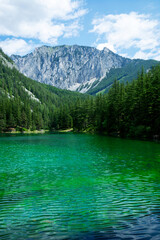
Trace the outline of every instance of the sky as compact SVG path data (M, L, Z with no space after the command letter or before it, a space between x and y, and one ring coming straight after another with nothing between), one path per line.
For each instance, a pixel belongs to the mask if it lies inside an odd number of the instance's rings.
M160 60L160 0L74 0L0 0L0 46L7 55L13 54L24 55L43 45L53 46L62 45L72 45L74 44L94 47L101 50L105 47L122 56L132 58L153 59Z

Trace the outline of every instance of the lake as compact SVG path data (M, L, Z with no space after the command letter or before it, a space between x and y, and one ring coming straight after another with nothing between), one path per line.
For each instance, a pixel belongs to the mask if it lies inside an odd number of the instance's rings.
M18 135L6 136L1 135L0 140L0 240L13 240L70 239L82 239L86 240L99 239L145 239L160 240L160 144L152 142L120 139L97 135L66 133L61 134L27 135Z

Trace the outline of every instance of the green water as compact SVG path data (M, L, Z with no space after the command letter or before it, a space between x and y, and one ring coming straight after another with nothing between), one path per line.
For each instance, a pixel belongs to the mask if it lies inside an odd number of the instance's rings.
M153 239L160 239L160 145L157 143L110 138L105 136L67 133L63 134L34 135L26 136L0 136L0 239L9 240L11 239L16 240L25 239L29 240L54 239Z

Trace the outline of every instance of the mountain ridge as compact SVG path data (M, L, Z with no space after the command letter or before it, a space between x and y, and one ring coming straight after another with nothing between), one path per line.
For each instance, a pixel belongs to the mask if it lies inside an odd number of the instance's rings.
M11 57L17 66L20 72L30 78L42 83L48 84L54 86L58 88L81 92L82 93L96 94L102 91L107 92L108 87L112 85L115 79L119 79L124 82L131 81L136 78L138 73L143 66L145 72L153 66L157 64L159 61L151 60L131 59L122 57L106 48L99 50L93 47L88 46L70 45L62 45L53 47L44 45L36 49L32 52L24 56L12 55ZM116 69L119 69L118 75ZM113 75L110 74L113 72Z
M110 69L124 66L132 60L124 58L120 56L105 48L101 51L93 47L86 46L72 45L62 45L54 47L44 46L35 49L33 52L21 57L22 56L12 55L11 57L14 61L20 71L27 76L35 80L55 86L59 88L73 90L82 92L86 92L90 88L92 84L95 80L99 80L103 78ZM85 90L86 86L85 88L80 87L86 84L91 85Z

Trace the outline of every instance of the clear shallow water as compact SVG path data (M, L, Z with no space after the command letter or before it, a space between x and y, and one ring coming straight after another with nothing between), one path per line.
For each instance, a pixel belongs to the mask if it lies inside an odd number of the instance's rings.
M68 134L57 134L3 137L0 137L0 239L8 240L15 240L68 239L145 239L160 240L160 145L156 143L110 138L104 136L66 133Z

